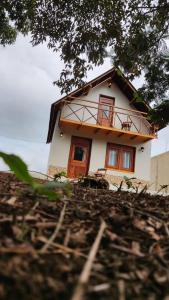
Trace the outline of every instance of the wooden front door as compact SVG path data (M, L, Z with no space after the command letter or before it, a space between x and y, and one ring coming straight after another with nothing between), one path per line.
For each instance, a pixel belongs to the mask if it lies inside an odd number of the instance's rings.
M88 173L89 164L90 160L91 142L91 140L89 139L78 137L74 137L73 135L71 142L70 151L69 156L68 169L67 173L69 178L76 178L80 176L86 176Z
M98 124L104 126L108 126L108 127L112 126L113 118L113 110L114 102L115 102L114 98L104 96L100 96L99 106L98 115Z

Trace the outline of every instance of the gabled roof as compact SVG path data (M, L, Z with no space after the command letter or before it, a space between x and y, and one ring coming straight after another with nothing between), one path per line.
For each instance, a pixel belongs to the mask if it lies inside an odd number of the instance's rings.
M115 68L111 68L111 69L92 80L84 85L58 100L51 105L50 117L49 124L47 140L47 143L50 143L52 139L53 134L57 116L58 111L61 106L61 103L65 100L69 98L70 102L71 101L71 97L78 97L86 93L86 92L89 88L93 88L97 86L99 84L106 81L109 82L115 82L130 101L132 101L133 107L134 105L137 110L144 112L148 112L150 108L146 102L145 101L137 102L134 98L135 94L137 91L135 88L128 79L124 76L119 69Z

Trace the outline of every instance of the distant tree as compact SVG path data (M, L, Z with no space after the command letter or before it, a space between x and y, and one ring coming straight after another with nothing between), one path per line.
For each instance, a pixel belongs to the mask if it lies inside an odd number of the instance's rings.
M160 128L164 128L165 126L169 124L169 100L163 100L159 105L155 105L155 107L150 111L149 116L152 122L158 124Z
M158 81L160 86L165 86L165 90L163 91L162 87L161 90L161 94L157 95L159 94L155 95L158 97L155 99L160 99L160 95L161 96L163 100L156 101L156 102L153 108L150 112L149 116L152 122L156 123L161 127L159 128L164 128L165 126L169 124L169 94L165 93L166 90L169 89L169 87L167 79L167 77L165 81L165 77L160 77L161 70L157 68L158 67L154 65L153 67L155 70L154 74L152 74L152 76L154 75L156 79L156 80L153 79L152 81L155 85ZM165 50L166 51L163 51L160 58L167 62L169 61L169 51L166 47ZM149 100L151 96L151 91L147 89L147 99L149 96ZM142 89L146 88L146 84L145 84ZM153 92L153 84L152 86L152 94ZM160 93L160 89L159 88L158 93ZM166 69L166 73L168 70L169 69ZM168 66L168 64L165 65ZM162 84L161 82L162 79Z
M65 63L65 67L61 74L60 79L56 82L61 89L61 92L70 92L72 88L83 85L87 71L94 65L98 65L103 64L105 57L111 56L113 65L120 67L125 74L132 80L144 72L146 81L140 91L146 98L148 102L154 101L158 103L165 99L169 84L169 60L165 60L161 55L161 48L169 34L169 5L168 0L128 0L124 1L120 0L71 0L67 1L63 0L0 0L0 43L3 45L14 43L18 32L25 34L30 33L32 38L32 45L37 45L44 42L47 42L48 47L54 51L59 51L61 58Z

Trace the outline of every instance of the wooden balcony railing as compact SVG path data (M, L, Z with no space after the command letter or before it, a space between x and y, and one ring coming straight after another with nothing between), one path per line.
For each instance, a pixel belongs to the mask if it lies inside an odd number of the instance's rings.
M156 137L157 135L158 128L150 123L147 118L147 114L145 112L141 112L136 110L131 110L109 105L109 104L104 105L104 109L99 103L93 101L80 99L77 98L72 101L67 100L64 102L60 119L63 120L70 120L72 123L73 121L77 124L83 125L87 124L93 126L97 125L99 127L118 129L116 130L128 133L127 132L149 136Z

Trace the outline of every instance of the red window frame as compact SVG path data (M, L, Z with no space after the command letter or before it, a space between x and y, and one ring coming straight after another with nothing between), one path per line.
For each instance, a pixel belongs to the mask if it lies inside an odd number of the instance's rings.
M107 145L106 154L105 164L105 168L110 169L123 171L130 172L134 172L135 166L135 147L128 146L117 144L108 143ZM117 152L117 162L116 166L113 166L109 165L109 156L110 150L116 150ZM123 165L123 158L124 152L129 152L130 154L130 162L131 160L130 167L128 168L124 168Z

